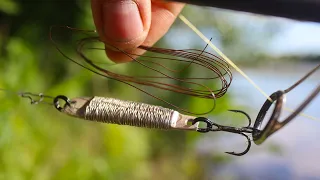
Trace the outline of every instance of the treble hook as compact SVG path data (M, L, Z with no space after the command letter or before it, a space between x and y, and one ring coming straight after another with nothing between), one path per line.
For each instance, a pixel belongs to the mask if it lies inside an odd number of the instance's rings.
M249 115L243 111L239 110L229 110L230 112L239 113L240 113L246 116L248 121L248 126L244 127L236 127L220 125L216 123L205 117L199 117L195 118L192 122L192 126L193 125L199 122L203 122L206 123L206 127L204 128L198 128L197 131L202 133L206 133L212 131L221 131L233 133L242 135L243 136L247 139L248 143L247 147L244 151L239 153L233 152L224 152L231 155L240 156L244 155L245 154L250 150L251 146L251 141L248 135L244 134L247 133L251 133L253 132L253 128L249 126L251 126L251 119Z

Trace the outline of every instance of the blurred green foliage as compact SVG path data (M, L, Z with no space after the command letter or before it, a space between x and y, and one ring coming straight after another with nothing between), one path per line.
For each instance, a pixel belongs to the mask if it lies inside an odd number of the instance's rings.
M230 162L230 158L220 155L224 152L197 153L197 141L201 135L191 132L147 130L149 129L92 123L71 118L57 112L54 108L44 105L31 106L26 99L22 99L15 94L0 92L0 179L18 180L23 179L123 179L204 179L209 161L212 169L215 164ZM0 0L0 87L14 91L42 92L51 95L63 94L72 97L97 95L145 102L154 104L163 105L159 102L126 85L99 77L79 67L63 58L50 42L48 34L51 25L62 25L90 29L94 28L89 1L77 0L62 1L58 0L29 1L25 0ZM187 7L184 14L189 14L200 28L215 27L227 34L220 37L221 46L227 47L239 41L241 34L237 29L232 28L224 21L218 21L214 17L210 20L203 17L215 15L205 11L200 16L195 9ZM183 105L195 111L200 110L210 102L193 98L181 98L171 93L160 93L162 98L172 100L179 105ZM219 104L214 113L218 113L226 109L229 104L228 95L218 102ZM156 45L166 47L172 45L165 38ZM134 73L144 72L136 69L124 68L123 71ZM203 42L199 42L188 48L200 48L204 46ZM176 22L174 28L179 29L185 26L180 22ZM193 71L186 71L181 76L188 76ZM70 37L66 36L61 36L67 43ZM73 51L71 47L65 47L67 51Z

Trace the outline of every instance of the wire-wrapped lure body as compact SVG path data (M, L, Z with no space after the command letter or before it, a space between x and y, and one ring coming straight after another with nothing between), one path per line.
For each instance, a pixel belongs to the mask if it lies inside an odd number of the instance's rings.
M192 124L192 122L196 117L181 114L177 111L171 109L153 105L142 103L130 101L126 101L112 98L100 97L82 97L70 99L70 100L64 96L58 96L55 100L55 104L58 110L68 115L79 118L87 120L105 123L117 124L122 125L127 125L139 127L153 128L160 129L169 129L192 130L197 131L199 123ZM65 105L61 108L58 103L59 98L60 98L66 101Z
M240 134L246 137L249 143L247 149L241 153L227 152L226 153L239 156L247 153L251 146L250 139L243 133L252 133L252 128L250 126L251 122L250 117L245 112L237 110L229 110L231 111L244 114L249 120L249 126L240 128L220 125L215 123L207 118L203 117L196 117L182 114L177 111L168 108L137 102L120 100L118 99L102 97L81 97L70 99L65 96L61 95L54 98L54 106L61 112L73 117L96 122L107 123L122 125L127 125L139 127L151 128L167 130L173 129L180 130L189 130L204 133L212 131L223 131ZM204 128L200 127L200 123L205 123L206 127ZM66 103L62 106L60 106L60 100L62 100Z

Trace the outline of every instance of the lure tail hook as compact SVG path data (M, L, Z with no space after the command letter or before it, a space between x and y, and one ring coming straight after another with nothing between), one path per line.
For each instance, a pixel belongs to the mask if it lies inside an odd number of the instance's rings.
M239 110L229 110L230 112L239 113L240 113L246 116L248 120L248 126L244 127L239 127L241 128L236 127L220 125L216 123L205 117L199 117L194 119L192 123L193 125L199 122L207 123L205 128L198 128L196 132L205 133L212 131L221 131L228 132L236 134L239 134L243 136L247 139L248 144L245 150L239 153L233 152L224 152L231 155L240 156L244 155L250 150L251 146L251 141L248 135L244 134L247 133L252 133L254 129L251 126L251 119L249 115L243 111Z

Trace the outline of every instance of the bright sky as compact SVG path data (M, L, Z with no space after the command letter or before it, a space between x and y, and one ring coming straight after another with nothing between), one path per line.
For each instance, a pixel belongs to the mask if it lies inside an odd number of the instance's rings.
M268 16L257 15L249 13L233 11L219 11L222 16L228 15L233 22L239 26L251 26L256 27L255 31L263 31L263 24L269 24L270 26L277 25L283 28L273 39L270 39L269 48L267 45L266 49L270 51L270 53L274 55L291 54L301 54L306 55L313 54L320 55L320 23L308 22L297 21L284 18L280 18L276 17Z
M289 53L296 54L315 54L320 55L320 23L298 22L292 22L286 29L275 38L274 38L270 44L270 50L276 54L285 54Z

